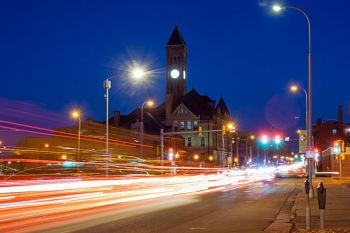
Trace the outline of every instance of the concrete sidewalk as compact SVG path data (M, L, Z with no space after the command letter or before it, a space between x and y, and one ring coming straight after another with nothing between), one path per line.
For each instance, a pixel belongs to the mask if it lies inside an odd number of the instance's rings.
M325 232L350 232L350 179L336 180L337 179L328 178L320 179L318 178L313 181L315 192L314 198L312 198L310 202L311 208L311 231L308 232L320 232L320 223L319 216L320 212L318 207L317 196L317 190L316 190L318 183L322 180L327 191L327 195L325 215ZM293 224L292 232L306 232L305 217L306 195L304 189L303 191L296 201L294 206L295 212L295 217L292 222Z

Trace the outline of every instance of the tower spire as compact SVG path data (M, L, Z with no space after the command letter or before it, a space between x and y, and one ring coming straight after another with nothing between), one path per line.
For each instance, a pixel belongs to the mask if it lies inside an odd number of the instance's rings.
M167 46L172 45L181 45L186 46L186 44L178 27L179 26L175 26L175 27L167 43Z

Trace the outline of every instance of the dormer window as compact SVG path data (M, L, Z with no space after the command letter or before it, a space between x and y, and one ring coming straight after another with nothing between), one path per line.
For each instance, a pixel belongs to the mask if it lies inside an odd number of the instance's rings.
M337 129L332 129L332 133L334 137L335 136L337 135Z

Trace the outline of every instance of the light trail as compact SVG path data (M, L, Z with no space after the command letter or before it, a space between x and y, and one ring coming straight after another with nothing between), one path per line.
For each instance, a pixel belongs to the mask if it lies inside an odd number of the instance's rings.
M108 178L90 178L86 177L44 180L40 179L36 180L17 180L0 182L0 212L1 216L0 223L0 232L24 232L31 227L35 226L40 227L48 227L44 224L52 223L61 218L71 220L68 216L74 215L77 219L87 211L97 212L102 208L110 207L110 211L116 211L121 208L127 208L132 203L136 203L154 199L178 196L191 196L194 198L199 195L207 195L213 192L224 192L246 186L261 181L268 181L274 178L275 168L261 168L259 169L233 170L226 170L207 175L199 174L177 176L151 176L146 178L122 176L112 176ZM278 169L299 169L302 164L291 166L281 167Z
M0 128L2 128L15 131L20 131L30 133L43 135L48 136L60 137L77 139L78 135L79 134L70 133L62 131L54 130L46 128L39 127L10 121L0 120L0 123L1 123L14 126L18 126L31 129L42 130L40 131L35 131L26 129L9 127L10 126L2 126L0 125ZM111 138L110 140L109 138L109 144L116 145L126 145L135 147L136 146L140 146L147 147L151 148L152 146L144 144L137 143L119 140ZM81 140L91 141L104 143L104 139L100 136L92 135L81 135ZM49 133L41 132L42 131L50 132Z

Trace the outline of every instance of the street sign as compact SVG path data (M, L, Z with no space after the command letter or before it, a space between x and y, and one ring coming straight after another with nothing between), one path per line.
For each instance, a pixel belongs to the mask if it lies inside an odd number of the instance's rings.
M315 156L315 152L311 150L307 150L305 155L307 159L308 158L314 158Z

